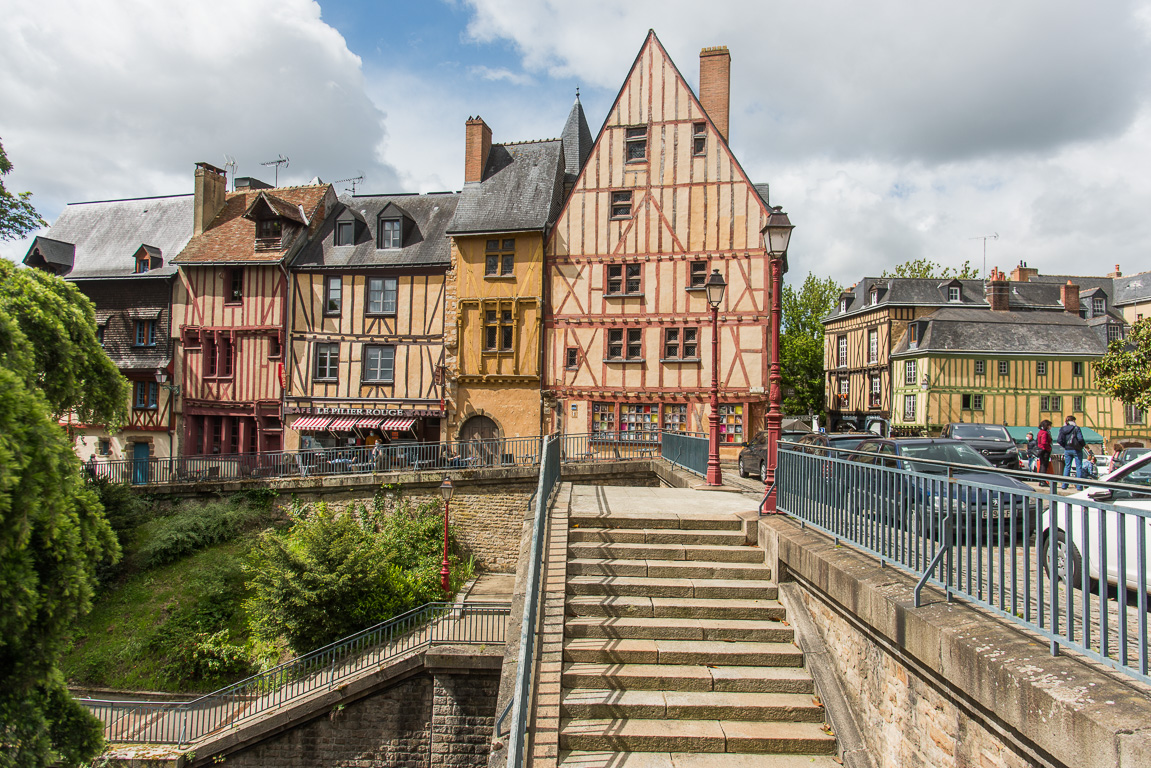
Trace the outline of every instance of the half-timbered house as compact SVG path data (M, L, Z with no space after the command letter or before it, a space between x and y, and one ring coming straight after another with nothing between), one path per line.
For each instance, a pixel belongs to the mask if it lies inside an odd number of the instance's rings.
M59 275L72 282L94 303L98 337L106 352L130 383L129 419L120 431L112 433L104 426L66 420L81 459L139 459L173 456L172 408L174 389L171 385L173 345L170 340L171 299L176 270L172 260L192 237L193 196L183 195L69 204L45 234L34 238L23 263ZM138 472L147 472L147 462L140 461Z
M288 282L287 263L315 233L336 199L330 185L271 188L258 184L228 193L224 171L201 162L196 168L192 239L176 259L180 269L173 300L173 333L180 343L177 372L182 394L182 455L278 451L283 447L282 403Z
M286 406L288 449L299 446L301 434L308 445L365 444L384 436L389 440L439 441L443 416L442 379L446 273L451 262L451 243L445 232L458 203L459 193L344 196L333 206L315 236L292 260Z
M700 56L700 95L698 99L657 38L649 32L547 240L546 389L555 406L552 424L569 432L617 433L622 439L655 440L660 430L703 431L707 426L712 330L703 283L717 269L728 285L719 313L720 436L725 456L762 426L767 404L769 320L769 262L761 236L769 215L766 185L753 185L728 145L729 55L726 48L703 49Z
M540 434L541 427L541 363L543 339L544 242L562 199L566 166L562 140L491 144L491 130L479 116L466 123L465 185L447 232L452 237L452 266L449 276L448 318L445 330L448 411L446 438L464 440ZM584 119L578 103L577 142L572 144L578 169L578 120Z

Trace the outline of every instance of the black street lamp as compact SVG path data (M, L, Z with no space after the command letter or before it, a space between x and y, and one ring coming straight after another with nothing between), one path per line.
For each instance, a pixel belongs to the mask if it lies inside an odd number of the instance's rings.
M445 476L439 488L444 501L444 524L443 557L441 572L441 585L446 598L449 594L449 580L450 570L448 557L449 535L448 530L450 501L454 492L454 487L450 478Z
M768 452L764 509L770 513L776 512L775 476L778 463L778 445L781 435L782 414L781 410L782 394L781 389L780 348L782 277L787 268L787 251L793 226L781 207L775 206L763 231L764 245L769 254L771 273L771 299L772 303L770 333L769 407L767 416Z
M719 399L718 395L719 381L718 308L723 299L726 283L718 269L714 269L705 284L706 298L711 309L712 321L712 375L710 401L710 414L709 455L707 467L706 482L709 486L722 486L722 476L719 459Z

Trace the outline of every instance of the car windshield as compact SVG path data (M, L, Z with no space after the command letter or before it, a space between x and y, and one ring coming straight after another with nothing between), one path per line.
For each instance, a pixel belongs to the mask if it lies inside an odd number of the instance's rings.
M973 439L1010 440L1009 434L1005 428L1001 426L973 424L960 424L952 427L950 436L959 439Z
M1124 455L1126 460L1130 460L1147 453L1151 452L1151 448L1132 448L1126 450Z
M865 439L867 439L866 436L853 437L834 438L829 438L829 442L837 448L848 450L853 450Z
M990 462L977 452L968 446L960 443L926 443L920 444L900 446L900 452L903 457L918 458L951 463L985 466L992 466ZM940 474L946 474L946 467L915 462L909 462L911 469L925 473Z

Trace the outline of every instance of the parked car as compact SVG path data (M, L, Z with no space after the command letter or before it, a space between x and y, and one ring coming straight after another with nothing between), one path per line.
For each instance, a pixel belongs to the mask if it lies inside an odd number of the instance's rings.
M1087 517L1087 535L1090 546L1088 576L1092 579L1100 579L1099 545L1101 533L1106 537L1106 580L1113 585L1120 584L1119 553L1119 512L1086 505L1075 506L1075 500L1103 502L1138 512L1124 515L1124 567L1123 582L1128 589L1140 589L1138 530L1143 527L1146 544L1151 544L1151 452L1143 448L1144 453L1120 468L1104 476L1102 480L1142 487L1147 491L1089 488L1069 496L1055 506L1055 524L1051 524L1051 508L1046 509L1040 523L1039 544L1047 548L1052 529L1055 535L1056 570L1059 579L1068 581L1073 588L1082 584L1084 543L1083 512ZM1151 591L1151 558L1146 558L1143 586ZM1044 554L1042 560L1045 573L1049 572L1050 558ZM1067 528L1067 512L1070 506L1070 532Z
M901 482L865 482L852 489L857 507L873 512L888 509L898 510L904 518L916 506L933 510L948 509L957 514L958 531L993 528L1002 520L1006 531L1010 514L1014 513L1017 533L1022 534L1024 516L1030 512L1033 521L1037 504L1025 494L1033 492L1031 487L1013 477L995 472L992 463L965 442L948 438L896 438L892 439L869 439L860 444L852 461L912 471L921 476L903 476ZM925 463L922 459L963 466L950 467ZM989 522L976 526L975 514ZM976 487L974 483L992 487ZM938 481L931 476L942 476Z
M817 432L800 435L785 435L783 439L791 443L803 446L804 452L818 452L824 455L834 455L834 452L827 449L836 448L851 450L855 448L861 441L875 436L874 433L824 433ZM767 431L760 431L753 440L745 444L739 455L738 464L740 477L747 477L754 473L758 472L761 481L766 482L767 450Z
M1131 462L1138 457L1151 453L1151 448L1141 447L1130 447L1121 451L1118 457L1113 460L1110 470L1114 471Z
M965 423L952 423L944 425L940 437L959 440L967 444L988 460L992 465L1013 470L1019 468L1019 449L1006 428L1000 425Z

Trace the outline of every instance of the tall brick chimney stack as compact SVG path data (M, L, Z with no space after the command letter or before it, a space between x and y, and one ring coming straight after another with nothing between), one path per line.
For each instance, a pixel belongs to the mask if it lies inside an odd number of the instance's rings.
M224 206L226 197L226 172L207 163L196 163L194 194L194 213L193 232L194 236L202 234L206 228Z
M1021 261L1018 266L1014 268L1009 279L1016 282L1029 282L1031 278L1039 275L1039 270L1033 268L1029 268L1025 262Z
M726 46L716 46L702 49L700 53L700 74L699 97L701 105L725 140L729 137L730 67L730 55Z
M1009 288L1006 276L997 267L992 270L985 284L985 293L991 311L1009 311Z
M1067 283L1061 286L1061 303L1063 304L1065 311L1071 314L1078 315L1080 307L1079 295L1080 291L1079 286L1074 284L1069 279Z
M465 176L464 183L480 182L490 152L492 135L490 128L479 115L466 121Z

